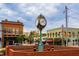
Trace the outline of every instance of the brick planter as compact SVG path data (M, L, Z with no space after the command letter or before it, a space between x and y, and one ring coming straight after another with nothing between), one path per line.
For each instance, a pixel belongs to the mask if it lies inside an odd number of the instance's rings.
M64 47L60 46L54 46L54 48L51 46L50 48L48 47L44 47L44 51L42 52L33 51L35 50L32 48L36 48L34 46L30 47L32 46L28 47L28 48L27 50L27 46L25 46L21 48L21 47L18 49L17 49L14 47L9 46L11 47L6 47L6 51L7 49L6 54L6 55L11 56L79 56L79 48L77 47L66 47L62 46ZM48 49L49 48L49 51ZM58 49L57 50L57 48L58 48Z

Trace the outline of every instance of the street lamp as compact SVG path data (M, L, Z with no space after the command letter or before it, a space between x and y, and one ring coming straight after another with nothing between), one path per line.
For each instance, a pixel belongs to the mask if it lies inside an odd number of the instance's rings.
M40 39L38 45L38 51L41 52L43 51L43 47L42 38L42 29L46 26L47 22L44 16L40 14L37 18L36 23L36 25L40 32Z

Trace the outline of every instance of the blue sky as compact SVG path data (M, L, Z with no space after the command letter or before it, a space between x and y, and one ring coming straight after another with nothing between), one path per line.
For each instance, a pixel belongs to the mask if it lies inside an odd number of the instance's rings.
M24 32L35 30L37 30L35 25L35 21L36 19L39 14L43 14L46 18L47 22L47 25L43 31L45 31L49 29L60 27L61 27L62 23L65 27L65 18L64 9L65 5L67 5L69 9L68 10L68 22L69 20L68 25L70 27L75 27L79 28L79 4L75 3L77 4L73 3L71 4L57 3L28 3L24 4L23 2L23 4L19 3L8 3L4 4L0 4L0 21L6 19L6 18L11 21L15 21L20 20L18 21L23 22L24 26Z

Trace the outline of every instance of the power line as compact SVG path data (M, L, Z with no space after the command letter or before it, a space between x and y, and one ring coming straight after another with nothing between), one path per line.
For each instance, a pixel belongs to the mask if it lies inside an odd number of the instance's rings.
M71 10L71 12L76 14L79 15L79 12L72 10L74 9L69 9L70 12Z
M74 14L72 15L67 14L69 15L69 19L71 17L75 19L79 19L78 17L79 17L79 13L79 12L75 11L72 9L68 8L68 11ZM76 15L76 16L74 15L75 13ZM78 16L77 16L77 15L78 15Z
M75 19L79 19L79 18L74 16L70 16L70 17Z

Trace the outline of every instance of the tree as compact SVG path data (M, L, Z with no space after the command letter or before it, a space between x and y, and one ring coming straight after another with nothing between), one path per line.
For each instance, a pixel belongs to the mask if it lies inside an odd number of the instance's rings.
M24 42L25 41L29 42L29 36L25 36L24 38Z
M16 37L16 42L21 43L22 45L22 41L26 40L25 39L25 35L20 35Z
M29 42L30 44L34 42L34 33L32 32L30 32L29 38Z

